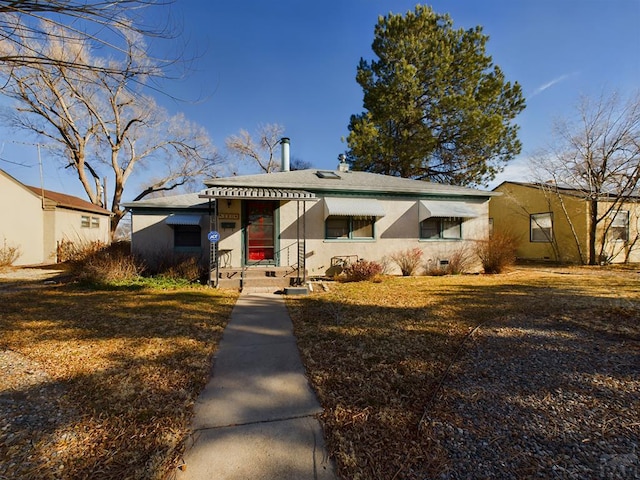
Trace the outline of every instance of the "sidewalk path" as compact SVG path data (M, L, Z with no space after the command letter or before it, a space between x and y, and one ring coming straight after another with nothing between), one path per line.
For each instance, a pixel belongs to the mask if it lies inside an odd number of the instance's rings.
M239 298L219 346L212 377L196 402L192 435L185 454L186 469L177 473L177 480L244 479L258 480L265 479L306 479L335 480L333 468L326 455L321 427L314 415L322 410L308 384L292 331L292 324L282 296L270 294L242 294Z

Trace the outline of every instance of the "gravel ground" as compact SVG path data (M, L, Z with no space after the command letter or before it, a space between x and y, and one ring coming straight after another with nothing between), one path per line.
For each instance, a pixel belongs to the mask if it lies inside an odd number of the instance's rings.
M40 364L16 352L0 349L0 480L16 478L21 470L29 470L28 460L18 465L11 458L29 458L24 452L31 452L35 444L43 450L56 450L41 443L47 434L68 423L75 414L74 409L64 402L65 386L53 381ZM19 290L45 288L58 284L58 279L62 272L58 269L44 268L17 268L0 271L0 294ZM49 442L55 441L55 436L49 436ZM37 459L40 464L43 459Z
M455 374L445 382L437 402L446 407L447 414L437 420L426 418L423 427L429 430L440 450L448 456L447 469L441 476L442 480L491 478L623 479L640 479L640 339L622 335L604 338L551 319L540 319L512 326L488 326L477 330L467 346L467 352Z
M10 350L0 350L0 479L7 480L19 477L22 471L29 471L31 467L29 453L35 451L57 451L51 445L59 440L52 432L65 425L74 417L75 413L72 407L64 401L65 386L53 381L38 363ZM61 473L62 462L56 463L55 459L33 458L34 463L55 465L47 474L47 479L56 468ZM16 464L13 459L20 459L20 464Z

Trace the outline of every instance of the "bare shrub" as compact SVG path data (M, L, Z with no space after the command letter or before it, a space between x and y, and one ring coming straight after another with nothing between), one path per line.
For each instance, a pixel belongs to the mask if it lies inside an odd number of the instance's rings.
M352 282L374 280L374 281L382 275L383 271L383 265L374 261L360 260L347 266L344 271L344 281Z
M194 282L204 279L208 273L204 261L197 256L185 254L177 254L170 250L164 250L159 252L153 257L149 263L148 274L176 280L186 280L190 282Z
M130 281L142 275L144 271L144 266L131 255L129 242L116 242L99 250L85 254L82 258L69 262L73 271L77 276L81 280L89 281L97 283L109 283L125 281Z
M391 260L397 264L401 271L403 276L410 276L414 275L420 264L423 255L423 251L418 246L410 249L404 250L390 255Z
M519 243L517 237L509 233L496 232L490 236L488 240L478 241L476 245L475 252L480 259L485 273L490 274L494 274L501 273L505 268L514 264L516 259L516 250Z
M447 261L442 261L439 259L429 260L425 266L425 275L457 275L469 272L475 261L475 253L468 244L463 244L455 249L445 254L439 255Z
M74 242L70 240L64 239L59 241L57 247L57 261L61 263L68 262L80 262L86 258L97 253L105 248L107 245L100 241L80 241Z
M8 244L6 239L4 239L2 247L0 249L0 269L3 269L12 266L14 262L18 259L20 255L20 251L19 247L14 247Z
M205 273L204 268L198 258L192 256L188 256L178 256L174 257L174 263L170 265L164 270L159 273L164 277L174 279L181 279L193 282L199 281Z

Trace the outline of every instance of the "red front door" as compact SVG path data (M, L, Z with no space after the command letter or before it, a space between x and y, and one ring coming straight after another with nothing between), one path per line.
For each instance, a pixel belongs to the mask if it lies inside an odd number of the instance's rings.
M275 202L269 201L246 201L246 257L249 263L254 262L263 261L270 262L274 260L275 246L275 239L274 216Z

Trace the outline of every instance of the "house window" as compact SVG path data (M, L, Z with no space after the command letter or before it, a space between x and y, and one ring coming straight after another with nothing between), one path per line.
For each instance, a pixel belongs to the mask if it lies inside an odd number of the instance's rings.
M530 215L530 242L551 242L553 238L553 228L552 230L553 221L552 212L548 212Z
M623 241L625 242L629 240L629 211L624 211L620 210L613 215L611 224L609 228L609 236L612 241Z
M99 228L100 226L100 221L99 217L91 217L91 228Z
M201 227L198 225L174 225L174 247L178 248L183 247L192 248L196 247L197 248L201 247Z
M329 216L325 223L325 239L374 239L374 229L375 217L332 216Z
M454 217L447 218L435 217L430 217L420 222L420 238L433 240L438 239L446 239L457 240L462 238L462 219Z
M91 221L89 216L81 216L81 228L90 228L91 224Z

